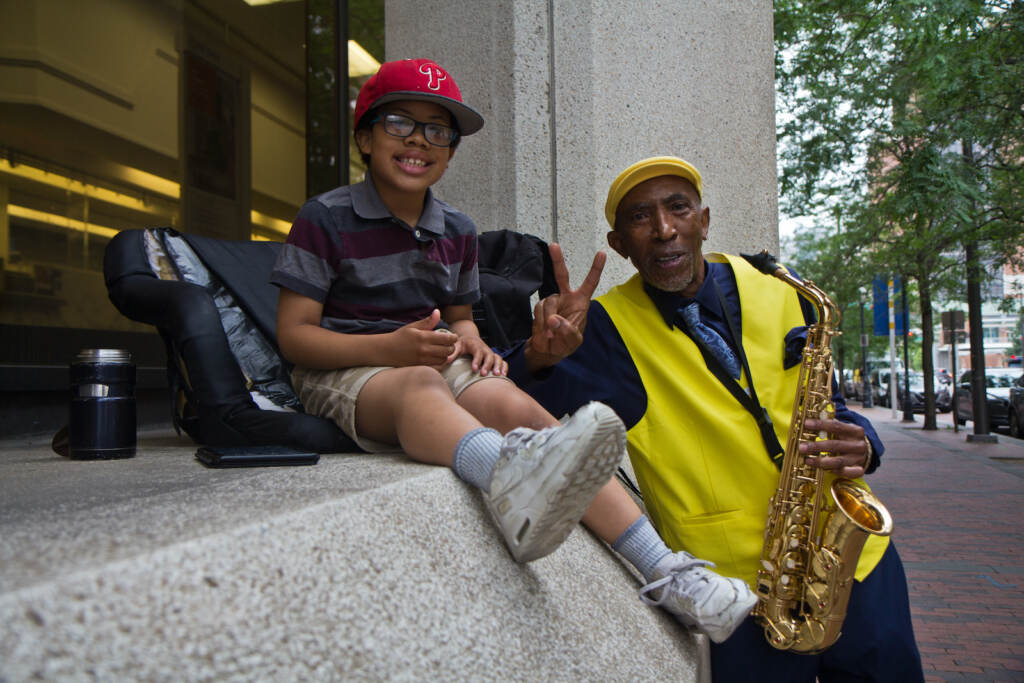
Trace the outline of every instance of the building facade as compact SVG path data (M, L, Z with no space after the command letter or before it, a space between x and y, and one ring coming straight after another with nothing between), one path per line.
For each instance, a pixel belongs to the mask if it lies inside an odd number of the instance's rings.
M712 207L711 248L738 252L778 246L774 132L772 3L726 3L692 0L636 2L503 0L481 4L443 0L146 0L0 0L0 424L0 433L47 432L63 421L68 364L80 348L127 347L137 360L140 397L150 391L156 403L149 414L140 400L140 422L166 420L163 344L151 328L123 318L108 300L102 273L104 246L120 230L159 226L226 239L283 239L303 199L360 176L358 156L351 153L350 112L357 89L382 60L430 56L454 74L467 101L488 121L482 133L466 139L437 190L441 197L471 215L481 230L512 228L564 244L574 282L578 282L596 250L605 246L602 206L608 182L628 163L656 154L683 155L704 171L706 203ZM630 265L612 258L601 289L625 278Z

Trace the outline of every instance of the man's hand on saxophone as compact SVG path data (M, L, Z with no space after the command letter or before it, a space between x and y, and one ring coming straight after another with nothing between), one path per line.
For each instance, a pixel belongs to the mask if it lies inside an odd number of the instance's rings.
M810 431L826 432L830 438L811 442L800 442L799 452L806 456L805 461L808 465L816 466L831 472L837 476L845 478L855 478L863 476L870 463L871 455L870 444L866 437L863 429L859 425L841 422L834 419L821 420L808 418L805 422L805 427Z

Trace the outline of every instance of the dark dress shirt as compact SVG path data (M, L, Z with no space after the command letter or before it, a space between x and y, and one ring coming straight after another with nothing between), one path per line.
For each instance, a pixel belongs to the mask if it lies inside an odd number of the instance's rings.
M647 410L647 396L638 371L619 332L600 303L591 301L583 342L577 351L553 367L532 375L526 371L523 343L505 353L509 366L509 377L557 417L570 414L589 401L599 401L612 407L628 429L638 423ZM670 328L675 328L675 311L694 300L699 304L701 321L716 330L736 353L739 349L725 316L730 314L738 334L742 338L739 294L731 267L726 263L710 263L705 260L706 275L701 287L692 299L654 289L645 284L644 288ZM860 425L871 443L873 454L868 473L877 467L884 448L870 422L848 408L833 380L833 399L837 420ZM806 326L801 326L788 332L779 352L784 353L785 368L799 363L806 336ZM817 320L813 307L801 297L801 307L808 325ZM723 309L713 283L717 283L727 310Z

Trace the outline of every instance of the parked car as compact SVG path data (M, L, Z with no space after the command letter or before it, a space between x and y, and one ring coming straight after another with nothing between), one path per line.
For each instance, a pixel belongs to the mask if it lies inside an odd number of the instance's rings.
M952 411L953 407L953 390L952 381L948 377L944 378L937 374L934 384L934 389L936 393L936 409L942 413L948 413Z
M916 371L911 371L908 376L910 405L913 412L923 414L925 410L925 392L924 373ZM949 387L940 380L938 375L933 382L933 390L935 394L936 410L941 413L949 412L952 408L952 397ZM888 382L889 378L888 370L882 370L877 377L876 396L875 400L880 405L887 407L891 405ZM905 410L906 402L903 373L898 371L896 375L897 389L897 410Z
M1024 373L1013 382L1010 388L1008 423L1011 436L1018 438L1024 438Z
M912 411L916 413L925 413L925 386L923 373L911 371L908 376L908 380ZM937 376L933 382L933 390L935 394L935 407L938 412L945 413L952 410L952 397L948 386L943 384ZM898 409L905 410L904 384L902 375L897 374Z
M846 399L857 398L858 390L856 384L854 381L854 370L847 369L842 372L842 394Z
M871 385L873 405L887 407L891 405L889 383L889 370L886 368L871 371Z
M985 368L986 386L986 403L989 423L987 429L992 430L998 427L1009 427L1010 388L1024 373L1020 368ZM967 370L960 377L957 387L957 397L954 416L958 424L963 425L968 420L973 420L973 404L971 380L971 371Z

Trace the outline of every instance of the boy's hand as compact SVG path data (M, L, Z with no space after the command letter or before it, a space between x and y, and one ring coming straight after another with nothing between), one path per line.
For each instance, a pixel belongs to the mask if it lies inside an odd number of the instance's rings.
M392 351L394 357L393 366L400 367L423 365L439 369L445 366L456 349L457 336L445 330L434 330L440 319L440 311L436 308L428 317L405 325L390 333L393 340Z
M559 292L544 299L535 306L532 337L528 340L525 351L528 368L532 373L555 364L575 351L582 342L590 301L599 282L606 259L605 252L596 252L590 271L578 289L570 290L569 275L560 246L553 242L549 246L555 278Z
M472 369L482 376L506 376L508 365L500 355L496 353L479 337L465 336L458 338L455 351L447 360L446 364L452 362L460 356L467 355L472 356Z

